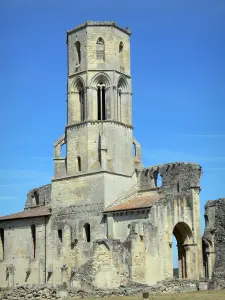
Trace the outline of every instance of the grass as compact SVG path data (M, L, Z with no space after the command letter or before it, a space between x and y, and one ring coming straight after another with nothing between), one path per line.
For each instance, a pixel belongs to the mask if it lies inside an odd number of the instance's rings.
M149 300L180 300L178 299L187 300L225 300L225 290L221 290L217 291L206 291L192 292L186 293L166 294L150 295ZM100 299L109 300L117 300L115 299L122 300L142 300L142 295L138 295L140 296L123 296L119 297L117 296L106 298L84 298L84 300L98 300L96 299L102 300Z

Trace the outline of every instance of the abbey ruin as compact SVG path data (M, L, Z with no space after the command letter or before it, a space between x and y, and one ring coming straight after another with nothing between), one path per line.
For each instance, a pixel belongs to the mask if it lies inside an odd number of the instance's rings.
M127 285L129 281L151 285L159 281L173 279L172 244L172 235L176 236L179 262L179 278L193 280L219 278L225 280L225 199L208 202L205 209L206 224L205 235L201 237L200 224L200 180L202 171L200 165L192 163L177 162L147 167L142 166L141 147L133 135L132 114L132 90L130 68L130 28L124 29L112 22L87 22L67 32L68 64L67 107L67 124L63 133L54 144L54 176L50 184L29 191L23 212L0 217L0 287L11 287L20 285L49 283L55 285L64 283L77 288L88 286L103 289L114 288ZM66 158L61 155L63 146L66 147Z

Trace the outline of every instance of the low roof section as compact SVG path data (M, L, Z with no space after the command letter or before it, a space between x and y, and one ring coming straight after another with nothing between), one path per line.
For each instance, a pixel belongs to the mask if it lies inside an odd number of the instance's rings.
M3 221L13 220L18 219L33 218L35 217L50 216L52 213L51 207L47 206L39 206L41 207L30 208L32 209L27 209L21 212L16 213L5 216L0 216L0 222Z
M163 195L155 194L154 195L136 196L122 203L116 204L118 205L111 206L105 209L104 213L110 213L117 212L128 211L144 209L150 208L155 202L163 199L164 197Z

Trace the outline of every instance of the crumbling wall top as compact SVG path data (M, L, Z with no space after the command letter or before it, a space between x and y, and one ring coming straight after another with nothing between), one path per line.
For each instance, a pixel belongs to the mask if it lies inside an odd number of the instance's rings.
M139 171L139 183L140 189L153 189L162 187L163 188L172 189L176 189L178 192L192 188L200 188L200 180L202 172L202 169L200 165L194 163L178 162L173 162L175 163L162 164L145 168Z

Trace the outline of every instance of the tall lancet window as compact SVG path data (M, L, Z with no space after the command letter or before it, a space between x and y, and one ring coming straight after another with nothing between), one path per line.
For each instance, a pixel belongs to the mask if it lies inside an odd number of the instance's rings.
M99 37L96 43L96 58L97 60L101 60L104 61L105 59L105 46L103 38Z
M124 46L122 40L119 45L119 55L120 67L120 71L123 72L124 72L124 68L123 55L123 50Z
M80 50L81 46L79 41L78 40L75 44L76 52L76 65L79 65L81 62L81 51Z
M105 84L101 83L100 82L97 86L97 94L98 110L98 120L106 120L106 108L105 104L106 100L105 97L106 95Z
M124 77L120 77L117 87L117 120L124 123L128 123L129 121L129 111L130 107L129 104L129 100L128 85L126 80Z
M81 121L84 121L85 119L85 102L84 89L82 86L79 90L79 95L80 107L80 111Z

